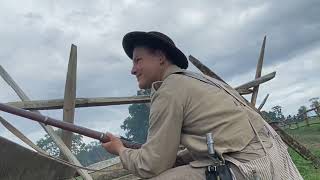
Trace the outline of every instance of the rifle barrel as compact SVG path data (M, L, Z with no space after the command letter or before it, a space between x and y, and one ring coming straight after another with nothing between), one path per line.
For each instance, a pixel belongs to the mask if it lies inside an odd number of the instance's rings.
M109 142L110 138L104 133L90 129L80 126L65 122L46 116L44 116L38 113L29 111L12 106L1 103L0 104L0 110L8 113L12 114L42 123L46 125L50 125L56 127L69 131L77 133L100 141L103 143ZM141 144L131 142L123 138L120 138L123 143L125 147L135 149L141 148Z

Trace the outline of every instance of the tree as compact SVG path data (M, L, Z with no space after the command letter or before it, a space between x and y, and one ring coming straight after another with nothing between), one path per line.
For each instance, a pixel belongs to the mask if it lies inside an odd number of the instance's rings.
M320 116L320 105L319 98L318 97L314 97L314 98L309 99L309 103L310 101L311 103L310 107L313 108L315 108L315 110L314 110L318 117Z
M73 134L72 141L71 152L75 155L82 165L88 166L88 165L104 160L111 158L115 156L107 152L101 145L98 141L94 141L89 144L85 144L83 141L83 136L78 134ZM44 150L48 152L51 156L58 157L60 156L60 151L58 147L55 144L52 139L49 135L45 135L45 137L37 141L37 145ZM61 131L60 129L55 131L58 135L61 135Z
M286 117L286 121L291 122L293 121L293 117L290 115L289 115Z
M280 106L274 106L273 108L272 106L272 111L266 112L267 111L263 111L261 112L264 119L267 119L268 121L277 122L285 120L285 118L283 114L282 113L282 107Z
M146 105L148 104L131 104L128 109L130 116L126 118L121 126L121 128L125 130L126 132L126 137L131 140L141 143L143 143L146 141L148 128L149 126L149 118L150 108ZM137 92L137 95L148 95L150 94L150 90L141 90Z
M301 121L304 120L305 116L306 118L306 113L307 109L306 106L300 106L300 108L298 110L298 116L300 117L298 117Z
M290 128L292 123L293 123L293 117L290 115L288 115L285 120L286 125L289 125L289 129Z
M270 111L269 112L265 111L261 111L262 117L268 121L269 123L269 121L273 122L276 121L276 114L274 112Z
M283 114L282 113L282 107L278 105L273 107L272 108L273 113L274 111L276 121L283 121L285 118Z
M116 156L109 153L102 147L100 142L96 141L93 141L86 145L76 156L82 165L87 166L94 163L105 160L115 157Z
M306 112L307 110L306 106L300 106L300 108L298 110L298 115L297 115L299 120L301 121L305 120L308 127L309 125L308 117Z
M49 153L52 156L58 157L60 155L60 151L59 149L53 141L51 137L47 134L45 136L36 142L37 146L38 146ZM86 145L83 141L82 139L82 135L77 134L73 134L72 139L71 152L76 155L82 151L83 151ZM55 133L61 136L61 129L57 129L59 130L55 130Z

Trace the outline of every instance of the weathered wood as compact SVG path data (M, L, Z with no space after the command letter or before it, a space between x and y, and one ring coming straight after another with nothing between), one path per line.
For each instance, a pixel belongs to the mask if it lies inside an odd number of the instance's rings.
M44 154L49 155L46 151L43 150L35 144L20 131L7 121L3 118L0 115L0 121L4 127L5 127L13 134L26 144L28 145L35 150L39 152Z
M77 61L77 48L76 46L72 44L70 54L68 66L68 70L66 79L65 90L64 98L63 111L63 121L66 122L74 124L75 101L76 95L76 81ZM69 131L62 130L61 138L69 149L71 149L72 139L72 135L73 133Z
M85 98L76 98L75 101L75 107L79 108L82 107L105 106L114 105L132 104L139 103L149 103L150 101L150 97L148 96L133 96L129 97L107 97ZM42 110L61 109L63 106L64 99L54 99L52 100L40 100L36 101L10 102L6 104L10 105L28 110Z
M277 132L281 137L285 143L298 153L300 155L304 158L308 160L312 161L313 165L317 168L320 168L320 159L316 156L309 150L304 146L301 144L296 140L289 135L283 130L276 125L272 124L271 125Z
M258 109L260 111L266 102L269 96L269 94L267 94L267 95L264 99L260 105Z
M95 165L91 166L91 165L88 167L94 167L95 169L102 169L105 171L109 171L107 172L99 172L99 171L91 173L91 175L95 178L93 179L100 180L136 180L141 179L131 174L130 173L130 172L124 169L120 160L119 157L115 157L117 158L110 159L100 162L99 163L100 166L98 166L99 168Z
M236 89L237 92L241 95L251 94L253 92L252 89L245 89L239 88L241 89Z
M103 163L103 165L97 169L101 169L100 168L104 171L99 171L91 173L92 177L97 180L112 180L117 179L121 180L128 179L124 177L128 177L126 176L130 175L130 180L134 179L138 179L137 178L131 175L129 171L124 169L120 160L117 156L116 158L107 160L100 163ZM94 165L93 167L96 169L96 168ZM88 166L91 167L93 166Z
M225 83L226 82L215 73L208 68L208 67L203 64L197 59L191 55L189 57L189 61L194 65L200 70L201 68L201 72L204 74L219 80Z
M97 162L88 166L87 167L87 168L96 169L104 169L111 166L115 164L121 163L121 161L119 157L114 157L116 158L113 158Z
M215 73L207 67L204 65L198 60L197 62L197 66L196 66L203 74L207 74L209 76L213 78L220 78L220 81L224 82L225 84L229 84L227 83L222 79L218 76L219 77L214 76L217 74ZM255 107L244 98L244 99L248 106L252 107L254 109L258 112L259 112ZM211 72L213 73L207 73L208 71Z
M3 180L49 180L61 180L74 175L75 171L74 169L67 166L42 155L40 152L35 152L31 150L9 140L0 136L0 152L1 156L0 161L0 179Z
M148 96L133 96L129 97L107 97L85 98L76 98L75 101L75 108L84 107L102 106L117 105L129 104L140 103L149 103L150 101L150 97ZM44 100L16 102L8 102L7 104L28 110L41 110L62 109L64 100L62 99L53 99L51 100ZM273 76L274 72L265 76L260 79L246 83L240 86L238 86L236 90L242 95L244 94L248 94L252 93L252 89L244 89L251 86L252 87L256 84L265 82L266 80L264 78L268 79Z
M85 98L76 98L75 101L75 107L77 108L86 107L105 106L116 105L133 104L146 103L150 103L150 97L148 96L132 96L130 97L107 97ZM16 102L9 102L5 104L28 110L45 110L62 109L64 100L62 99L53 99L51 100L43 100ZM238 89L237 91L241 94L248 94L252 93L252 90L248 89Z
M45 157L52 160L57 162L68 166L76 169L77 168L82 168L90 171L95 170L93 171L97 170L97 168L93 169L94 168L83 168L85 167L75 165L61 159L56 158L52 156L50 156L50 154L43 150L39 147L36 145L29 139L20 131L7 121L3 118L0 115L0 121L4 127L5 127L12 133L22 141L26 144L30 146L32 148L37 151L37 154Z
M249 82L248 82L236 87L235 89L237 90L240 89L247 89L257 86L270 80L274 78L276 74L276 72L271 72L273 73L270 73L266 75L260 77L256 79Z
M250 88L256 86L272 79L275 77L276 72L273 72L262 77L239 86L235 88L241 95L249 94L253 92ZM201 61L191 55L189 57L189 61L191 62L204 74L219 80L225 83L226 83L224 80L211 70L206 66L200 62Z
M41 126L48 134L59 148L63 154L67 157L69 161L76 165L81 166L81 164L80 163L72 153L66 146L58 135L56 135L56 134L51 126L47 126L42 123L39 123ZM0 64L0 74L1 76L14 91L15 91L22 101L30 101L29 97L24 93L24 92L16 83L5 70ZM81 169L77 169L77 171L84 179L88 180L92 180L92 179L88 173L87 172L87 171ZM40 111L33 111L40 114L41 114Z
M266 41L266 37L265 35L263 42L260 53L258 64L257 63L257 68L255 78L256 79L260 77L261 77L262 68L264 56L265 46ZM259 87L259 85L258 85L253 88L253 93L251 99L251 103L254 107L255 106L258 93Z

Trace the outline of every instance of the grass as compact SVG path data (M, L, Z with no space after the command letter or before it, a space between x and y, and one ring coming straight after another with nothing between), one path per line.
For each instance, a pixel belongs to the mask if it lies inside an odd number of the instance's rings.
M286 132L292 136L297 140L308 148L313 153L320 158L320 124L311 124L313 125L300 127L296 129L286 129ZM306 160L293 150L289 148L289 154L291 155L292 159L299 170L301 174L305 180L320 180L320 169L315 169L311 162ZM319 117L318 119L314 119L309 122L312 123L320 122L320 121ZM298 125L301 126L305 124L306 123L302 122Z
M294 150L290 149L289 148L289 153L292 159L299 171L301 175L302 175L305 180L319 180L320 178L320 169L316 169L312 164L311 162L306 160L303 158L297 153ZM318 154L320 157L320 150Z
M307 147L312 150L315 150L320 149L320 119L318 118L317 120L313 120L309 122L312 123L310 126L306 126L300 127L296 129L286 129L285 131L301 143L305 145ZM300 126L304 125L302 124L298 125Z
M309 118L309 124L312 124L310 125L315 124L319 124L320 122L320 118L316 117L312 117L314 118ZM298 125L299 127L303 127L306 126L306 121L301 121L303 122L299 122ZM296 128L297 127L296 124L293 123L291 126L293 127L291 128Z

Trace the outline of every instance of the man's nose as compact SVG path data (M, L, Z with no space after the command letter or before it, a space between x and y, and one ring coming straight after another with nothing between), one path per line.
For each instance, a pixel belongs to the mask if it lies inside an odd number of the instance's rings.
M131 71L131 74L134 75L136 75L136 68L133 64Z

